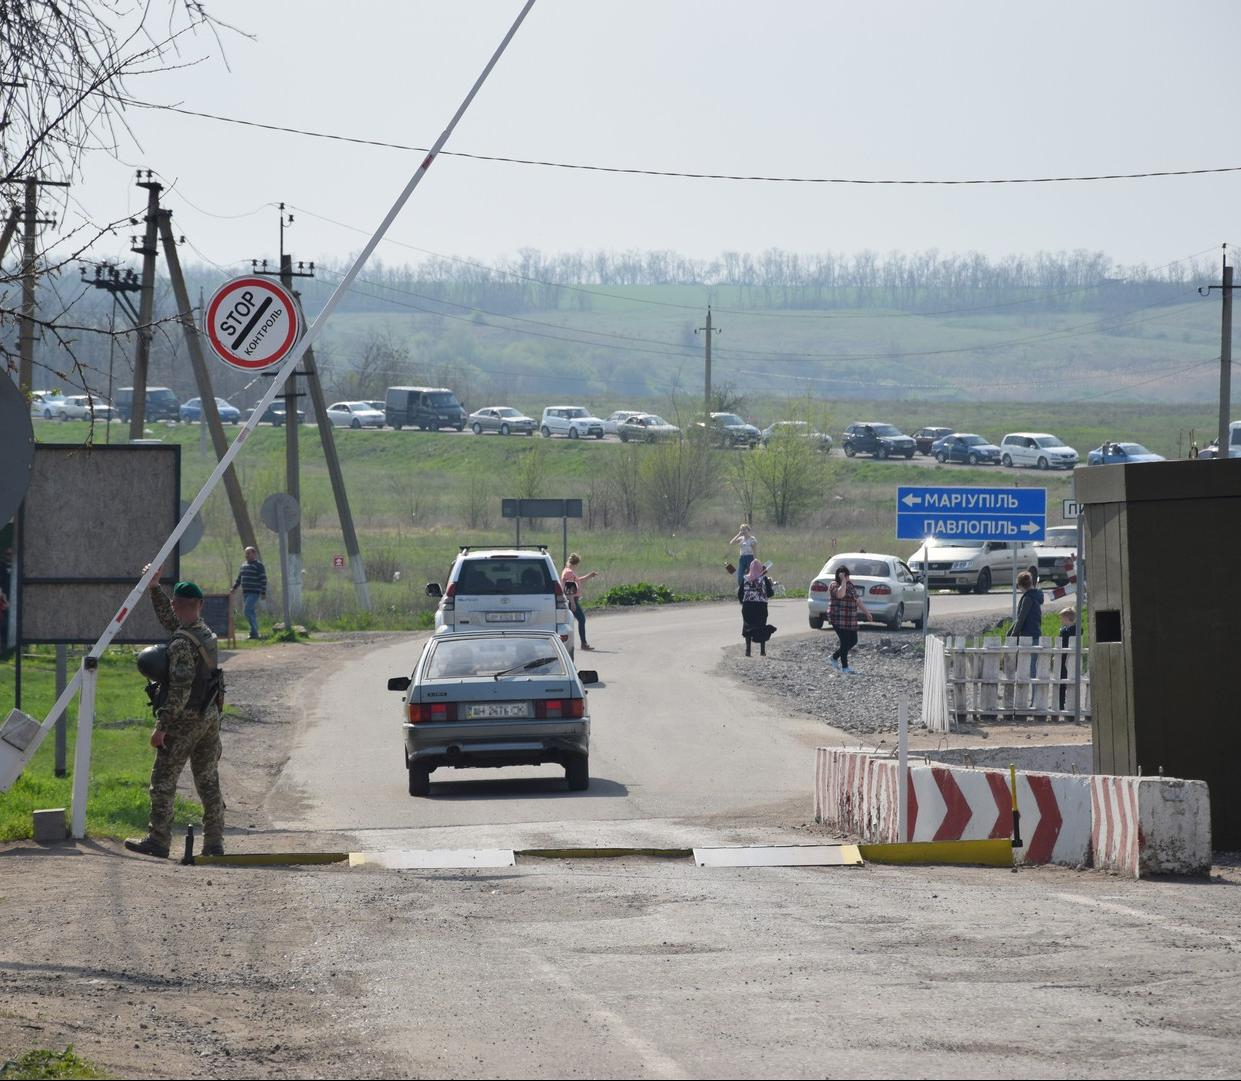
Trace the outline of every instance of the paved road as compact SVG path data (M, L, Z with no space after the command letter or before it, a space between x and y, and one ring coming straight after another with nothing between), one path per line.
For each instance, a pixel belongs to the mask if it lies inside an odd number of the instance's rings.
M287 880L300 891L288 916L307 928L306 941L279 961L316 992L339 1040L356 1039L378 1060L372 1075L436 1077L1193 1077L1234 1075L1241 1044L1241 940L1236 931L1241 874L1233 868L1211 883L1136 882L1053 867L1008 871L938 868L704 870L672 862L564 860L491 872L343 872ZM737 640L736 606L720 605L602 615L592 624L604 686L593 692L592 791L569 795L557 769L435 774L432 799L412 800L404 790L397 697L382 689L387 675L408 672L420 639L396 642L309 688L306 728L270 802L284 828L341 831L365 848L788 842L823 838L809 822L811 748L827 732L820 723L780 715L714 672L722 647ZM1007 595L941 597L938 612L1003 612ZM799 600L775 603L773 622L793 628L805 617Z
M586 793L567 793L559 766L517 767L500 770L437 770L432 776L432 799L414 799L407 795L400 727L400 696L385 690L388 676L409 674L424 636L386 645L323 681L312 715L269 803L278 827L352 833L371 846L494 845L505 847L562 843L673 844L702 836L702 825L680 820L762 821L774 824L805 820L813 746L823 741L824 725L808 717L791 717L714 672L725 648L739 646L737 605L721 604L645 609L590 617L596 652L579 655L579 665L596 667L604 684L589 693L592 720L591 787ZM1010 605L1007 594L937 596L932 603L936 614L1003 613ZM806 629L804 599L773 601L772 622L791 630Z

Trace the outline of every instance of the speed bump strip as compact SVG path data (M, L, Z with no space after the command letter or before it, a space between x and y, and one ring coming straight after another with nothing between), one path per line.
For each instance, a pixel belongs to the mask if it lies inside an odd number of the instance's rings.
M291 853L250 853L215 856L200 855L192 857L193 864L197 866L231 866L248 867L271 866L320 865L344 862L350 858L350 854L343 852L293 852Z
M516 850L516 856L546 859L643 857L663 859L688 859L692 857L694 850L678 848L671 849L632 847L617 847L613 848L595 847L581 848L535 849Z
M917 865L966 865L1000 867L1011 867L1013 863L1013 842L1008 838L881 844L863 844L858 846L862 858L871 863Z
M860 866L864 860L856 844L832 845L749 846L720 848L694 848L693 853L695 861L699 867L738 867Z
M350 853L348 857L350 867L370 867L393 870L414 869L461 869L511 867L516 863L513 850L493 849L465 850L438 849L434 850L396 850Z

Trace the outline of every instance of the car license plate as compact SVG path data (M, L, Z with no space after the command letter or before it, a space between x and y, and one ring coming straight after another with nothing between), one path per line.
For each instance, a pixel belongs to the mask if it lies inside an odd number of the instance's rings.
M530 712L529 703L520 702L516 703L483 703L466 706L465 715L466 719L490 719L521 718L528 717Z
M526 613L522 612L487 612L485 618L487 622L520 622L524 621L526 617Z

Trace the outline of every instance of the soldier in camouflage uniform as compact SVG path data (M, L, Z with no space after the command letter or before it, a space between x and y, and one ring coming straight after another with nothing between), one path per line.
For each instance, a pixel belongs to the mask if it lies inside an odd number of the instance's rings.
M148 836L140 840L125 840L127 850L163 858L169 856L175 795L178 779L187 761L191 766L195 786L204 808L203 855L223 855L223 805L217 769L221 751L219 710L209 685L218 663L217 638L201 617L203 593L195 583L184 581L176 583L171 601L159 584L157 572L150 588L151 600L161 624L173 635L168 646L169 675L166 700L157 713L157 723L150 742L157 752L150 783L151 810Z

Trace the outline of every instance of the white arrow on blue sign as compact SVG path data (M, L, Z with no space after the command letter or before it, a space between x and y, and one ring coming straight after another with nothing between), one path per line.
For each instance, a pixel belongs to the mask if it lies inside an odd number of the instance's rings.
M1046 489L1033 488L929 487L900 486L897 491L896 510L897 514L896 535L898 539L921 540L926 538L992 541L1014 540L1033 541L1045 539L1046 521Z

